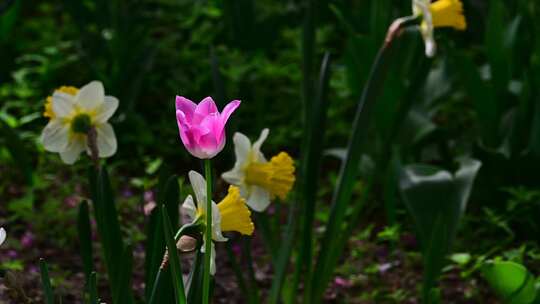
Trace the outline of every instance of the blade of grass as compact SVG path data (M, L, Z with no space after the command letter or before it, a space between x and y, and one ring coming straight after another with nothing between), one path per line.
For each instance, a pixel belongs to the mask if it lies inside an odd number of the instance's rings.
M225 242L226 249L227 251L227 255L232 267L236 277L237 281L238 284L242 293L242 295L248 295L249 293L245 279L241 268L238 262L237 261L231 245L232 242L230 240L227 242ZM247 299L250 300L249 296Z
M133 274L132 272L133 262L133 247L129 245L124 248L121 257L120 273L118 277L118 281L117 290L112 293L115 297L113 303L125 303L131 296L131 286Z
M89 213L89 209L87 201L83 201L80 203L77 221L78 234L79 236L80 250L83 263L83 268L85 276L87 283L90 279L90 276L93 270L93 263L92 240L91 229Z
M44 292L45 302L47 304L54 304L54 294L50 281L47 264L44 259L40 259L39 262L43 292Z
M404 24L398 25L394 24L389 31L389 35L378 53L358 105L347 150L348 152L341 168L338 182L334 195L329 219L321 244L323 244L315 266L315 270L316 276L313 276L311 303L320 303L326 287L327 281L333 272L333 267L331 262L334 249L338 240L336 237L340 232L343 226L347 207L351 200L353 192L353 187L355 183L363 145L366 138L366 132L369 128L374 104L383 87L384 81L389 67L389 63L394 55L395 48L394 38L399 36L401 32L401 28Z
M97 289L97 276L96 272L92 272L90 275L88 283L89 297L90 304L99 304L98 294Z
M320 171L324 137L320 130L325 130L328 104L327 94L330 76L330 55L327 51L322 61L318 86L315 100L311 107L309 118L307 123L312 125L308 128L309 133L305 135L307 138L305 142L301 177L302 175L301 193L304 207L303 226L303 236L301 245L303 248L303 255L300 261L304 264L296 266L305 269L304 276L305 280L304 299L304 303L310 303L313 249L313 227L319 176Z
M275 273L272 282L269 299L269 304L275 304L279 303L282 288L287 272L287 268L295 241L298 228L298 204L291 205L289 215L287 227L284 236L283 244L279 253L277 261L277 265L275 268Z
M242 253L245 258L247 265L247 270L249 281L248 295L249 303L254 304L261 303L259 294L259 290L256 279L254 270L253 259L251 253L251 237L242 237Z
M168 215L167 209L162 206L161 208L162 212L164 233L168 251L169 261L171 268L171 274L175 293L176 303L182 304L186 304L186 298L184 288L183 279L183 275L175 239L174 237L170 219Z
M191 270L187 285L188 293L188 300L187 298L188 303L200 303L202 300L202 296L201 292L202 288L202 264L203 254L198 249L193 262L192 270Z
M256 226L261 235L263 242L271 256L273 262L275 267L277 256L277 252L278 252L276 244L277 240L275 239L275 235L272 230L269 220L269 215L264 213L254 212L252 214L254 218Z

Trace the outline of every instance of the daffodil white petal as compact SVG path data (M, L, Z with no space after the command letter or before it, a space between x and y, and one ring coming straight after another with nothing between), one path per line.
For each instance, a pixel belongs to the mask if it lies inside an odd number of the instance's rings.
M239 185L243 183L244 178L244 174L242 170L236 168L236 165L232 170L222 173L222 177L227 183L235 185Z
M81 152L83 152L86 148L86 137L75 137L70 140L68 145L65 150L60 152L60 156L63 162L70 165L74 163L78 160L79 157Z
M258 212L262 212L267 208L270 203L270 193L264 189L260 187L256 186L251 186L250 193L247 201L247 205L253 210Z
M0 245L2 245L5 240L7 236L6 230L2 227L0 227Z
M52 108L54 115L58 118L62 118L72 114L75 108L75 102L73 96L56 90L52 96Z
M96 140L99 153L99 157L106 158L104 157L109 157L115 154L117 150L117 142L114 130L109 123L104 123L96 126L97 138Z
M210 273L212 276L215 275L216 271L216 266L215 259L216 255L215 246L213 242L212 241L211 247L210 266ZM203 244L201 248L201 252L204 253L205 253L206 244L204 239L203 241Z
M424 36L425 49L425 53L427 57L434 57L436 53L436 44L432 34L430 35L428 35Z
M44 129L41 136L41 141L47 151L54 152L61 152L65 150L68 145L69 127L60 120L58 119L52 119L47 125Z
M260 148L268 136L269 132L269 128L266 128L261 131L260 137L257 140L253 145L252 150L252 155L255 159L255 161L261 162L265 162L267 161L263 154L260 150Z
M429 9L431 3L430 0L413 0L413 12L414 16L422 16L423 23L420 26L420 31L422 34L425 46L425 52L427 57L433 57L436 52L436 44L434 38L434 29L431 11Z
M97 115L96 113L95 121L98 123L104 123L108 121L112 116L118 108L119 102L117 98L112 96L105 96L105 100L97 110Z
M203 176L197 172L192 170L188 173L188 174L195 196L198 206L204 210L206 210L206 182Z
M92 81L81 88L77 94L75 99L80 107L87 110L94 110L101 106L104 101L105 97L104 89L103 84L99 81Z
M182 203L182 208L186 213L190 219L190 220L195 221L196 219L197 208L196 207L194 203L193 198L191 195L188 195L185 200L183 204Z
M235 148L235 153L237 161L242 161L247 159L251 150L251 143L248 137L243 134L239 132L236 132L233 137L233 140Z
M215 241L224 242L228 240L228 239L223 236L221 229L221 214L218 207L216 203L212 202L212 239Z

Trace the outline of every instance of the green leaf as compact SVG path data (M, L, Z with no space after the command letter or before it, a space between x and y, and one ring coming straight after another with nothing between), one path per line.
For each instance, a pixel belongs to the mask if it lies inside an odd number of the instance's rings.
M409 212L413 217L422 244L424 264L424 287L423 297L427 300L431 289L435 284L437 278L443 266L445 255L449 253L456 234L459 221L464 211L477 173L481 165L479 161L468 159L461 159L458 171L454 174L436 167L421 164L405 166L401 173L399 186L401 194Z
M340 238L335 236L340 236L345 222L346 211L353 195L354 186L357 181L358 169L367 138L367 131L371 123L374 106L383 89L387 73L392 60L401 44L401 39L395 39L391 44L384 43L380 50L374 63L369 77L358 105L352 128L352 132L347 149L346 159L342 164L338 182L334 194L329 220L321 243L325 245L321 249L315 267L312 288L312 303L320 303L328 282L332 276L337 258L342 252ZM406 36L411 33L409 31L405 31Z
M186 303L186 298L184 288L183 279L183 275L179 257L175 239L174 237L170 219L167 211L162 205L163 228L168 251L169 261L175 294L176 302L180 304Z
M126 303L127 299L132 298L131 289L133 275L132 271L133 263L133 250L132 246L126 246L123 251L120 257L121 258L119 267L120 271L118 278L118 283L115 290L113 290L114 299L113 303Z
M89 297L90 304L99 304L99 301L97 289L97 276L96 272L92 272L90 275L88 283Z
M155 283L156 276L164 255L166 246L162 226L162 221L161 208L155 208L151 213L147 228L147 239L145 264L146 270L146 293L147 301L149 301L152 289ZM160 173L157 195L157 201L164 204L170 215L172 213L171 223L174 227L178 226L178 206L180 199L180 190L177 175L168 176L168 168L163 168ZM172 282L167 270L162 272L158 289L155 293L155 303L159 303L164 302L169 303L174 301L173 287Z
M54 298L54 294L50 281L47 264L44 259L40 259L39 262L43 292L44 292L45 302L47 304L53 304L55 303Z
M79 235L80 250L83 263L83 268L85 275L87 281L89 281L90 275L94 269L93 264L92 239L89 213L89 209L87 201L82 201L79 206L79 210L77 220L78 235Z
M327 96L330 76L330 54L327 52L322 60L316 94L314 101L308 108L308 116L306 131L302 149L303 153L301 170L300 191L303 202L303 236L301 242L303 257L299 260L301 264L297 265L298 269L304 269L305 287L305 302L310 302L312 277L313 244L313 226L316 202L316 198L323 150L323 143L321 131L325 129L327 118L328 100Z
M92 166L89 171L90 188L94 205L95 217L102 245L104 258L112 293L113 293L113 299L120 299L121 294L127 295L122 298L122 303L133 303L132 289L122 289L124 282L121 281L121 277L125 271L131 271L123 268L127 266L124 260L127 256L124 248L116 206L107 171L104 165L97 173Z
M493 147L497 145L499 131L500 115L501 110L498 104L493 91L482 79L480 73L471 58L465 54L461 53L457 53L452 56L454 60L454 65L459 75L459 79L464 87L467 94L472 99L472 103L477 116L483 141L488 146Z
M496 261L487 263L482 267L481 272L491 286L507 304L532 304L536 297L535 280L533 276L524 266L517 263L506 261Z

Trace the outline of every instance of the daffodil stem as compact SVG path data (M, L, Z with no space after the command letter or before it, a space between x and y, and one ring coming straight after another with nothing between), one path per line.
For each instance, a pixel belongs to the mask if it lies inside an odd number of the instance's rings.
M97 144L97 133L95 127L91 127L87 134L88 142L88 146L91 154L91 158L93 162L96 169L97 171L99 168L99 152Z
M204 162L205 171L205 175L207 186L206 216L205 241L204 267L203 280L203 304L208 304L210 299L210 268L211 256L212 234L212 179L211 160L207 158Z

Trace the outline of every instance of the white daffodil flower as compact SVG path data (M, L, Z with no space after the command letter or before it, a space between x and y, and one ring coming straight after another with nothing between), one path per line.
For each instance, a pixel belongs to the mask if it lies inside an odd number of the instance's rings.
M112 126L107 122L114 113L118 107L119 100L112 96L106 96L101 81L93 81L79 89L71 87L63 87L55 91L48 100L44 116L51 119L43 131L41 137L41 141L47 151L60 153L61 158L65 164L73 164L85 149L90 156L91 152L88 142L88 132L93 128L95 129L97 150L99 158L105 158L114 155L117 149L117 140Z
M248 137L239 132L235 133L233 139L235 146L236 161L234 167L229 171L222 174L222 178L230 184L238 186L240 189L242 197L246 198L248 206L252 209L258 212L264 211L268 206L272 197L277 196L284 199L293 186L295 179L294 173L295 169L293 160L287 153L281 152L268 161L260 150L261 146L266 139L269 133L269 129L263 129L258 140L252 145Z
M251 213L245 204L245 200L241 198L239 189L235 187L230 187L228 194L221 202L217 204L212 200L212 241L223 242L228 240L222 233L228 231L236 231L246 235L251 235L254 230L254 226L251 220ZM204 222L206 219L206 201L207 197L206 190L206 181L202 175L194 171L190 171L188 175L194 192L197 204L196 206L192 196L188 195L183 204L182 207L193 223L200 221ZM210 273L214 275L216 271L215 257L216 255L214 243L211 244L211 258ZM205 252L205 238L203 237L203 245L200 252Z
M5 240L7 236L6 230L2 227L0 227L0 245L2 245Z
M425 45L425 52L427 57L433 57L436 52L436 45L434 37L434 29L440 27L451 27L460 30L466 30L466 21L463 12L463 6L460 0L438 0L432 3L430 0L413 0L412 2L413 16L422 18L420 29Z

